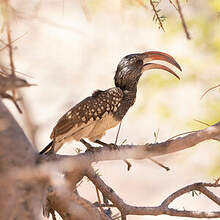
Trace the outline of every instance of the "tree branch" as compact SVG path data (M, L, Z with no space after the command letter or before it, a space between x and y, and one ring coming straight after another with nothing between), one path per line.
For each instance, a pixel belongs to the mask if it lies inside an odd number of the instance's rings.
M71 190L63 189L62 187L62 190L57 190L52 193L49 193L48 199L49 205L49 207L55 210L59 213L63 220L73 220L77 219L84 220L90 219L91 220L110 220L110 218L103 213L98 210L97 207L87 200L81 197L76 193L75 192L71 192Z
M196 183L185 187L177 191L171 195L162 202L160 206L154 207L142 207L132 206L127 204L115 193L113 189L106 185L102 179L97 175L91 167L87 169L86 175L93 183L103 194L104 196L112 202L114 206L118 208L123 216L130 215L154 215L154 216L166 214L166 215L175 216L189 217L198 218L220 218L220 212L204 212L194 211L180 210L168 208L168 205L174 200L179 197L183 194L194 190L198 190L204 194L219 205L220 199L211 192L205 188L206 186L213 187L220 187L220 184L216 185L217 184ZM126 217L123 218L126 219Z
M150 0L150 4L154 13L155 17L155 19L159 24L159 28L163 28L162 29L164 32L165 30L163 26L163 22L162 19L159 15L160 10L156 9L156 8L159 3L159 2L160 1L156 2L152 0ZM156 6L154 5L157 4Z
M1 209L0 214L0 219L22 219L24 220L31 219L35 220L39 219L40 204L43 199L43 190L44 186L34 179L24 180L25 176L25 172L22 176L22 178L18 178L16 174L18 170L22 171L26 168L34 168L36 159L37 153L26 137L23 131L14 119L10 113L0 100L0 156L0 173L1 177L0 180L0 205Z
M65 172L77 174L81 173L81 176L76 177L73 181L75 185L85 174L89 178L98 189L102 192L104 196L112 202L114 206L120 210L122 219L126 219L126 215L159 215L166 214L172 216L178 216L200 218L215 218L220 217L220 212L202 212L172 209L167 207L171 202L183 194L190 191L197 190L219 205L220 199L205 187L219 187L219 184L196 183L185 187L177 191L164 200L160 206L156 207L139 207L128 205L108 186L104 183L100 177L96 175L95 171L91 167L91 163L106 160L122 160L131 158L134 159L143 159L158 156L183 150L194 146L203 141L211 139L216 139L220 134L220 122L216 123L216 124L205 129L196 131L159 143L140 145L124 145L118 146L119 150L114 150L107 147L103 147L97 148L97 151L93 152L87 152L73 156L53 154L39 156L41 161L47 161L47 167L50 163L53 167L53 162L56 161L56 168L62 172Z
M177 8L177 10L179 14L182 24L184 31L186 35L186 37L189 41L191 38L189 32L186 25L185 20L183 15L181 6L180 5L179 0L176 0Z
M103 161L110 160L138 159L146 159L144 158L159 156L180 151L186 149L193 147L199 143L207 140L214 139L218 140L220 133L220 122L219 122L209 127L201 130L192 132L188 134L178 137L174 139L169 139L163 142L150 144L140 145L124 145L118 146L119 150L115 149L115 150L111 149L108 147L103 147L97 148L97 151L93 152L87 152L72 156L66 155L44 155L40 156L41 161L47 160L56 161L56 166L60 166L60 169L64 169L64 165L62 165L62 162L67 162L72 163L73 166L68 166L74 169L80 167L76 164L84 164L81 166L82 170L89 166L93 162ZM60 165L58 165L57 161L61 161ZM68 171L71 171L71 168L68 168ZM68 159L66 160L62 159Z

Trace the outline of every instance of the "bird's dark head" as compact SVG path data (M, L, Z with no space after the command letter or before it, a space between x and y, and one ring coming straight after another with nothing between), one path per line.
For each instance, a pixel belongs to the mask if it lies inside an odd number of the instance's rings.
M115 87L119 87L123 90L136 90L137 88L137 84L143 72L147 70L154 69L162 69L169 72L175 76L179 79L179 76L172 70L164 65L152 63L148 63L149 61L156 60L160 60L165 61L173 65L179 69L180 70L182 69L172 56L168 55L168 54L156 51L149 51L144 53L131 54L126 56L119 62L114 79L115 81Z

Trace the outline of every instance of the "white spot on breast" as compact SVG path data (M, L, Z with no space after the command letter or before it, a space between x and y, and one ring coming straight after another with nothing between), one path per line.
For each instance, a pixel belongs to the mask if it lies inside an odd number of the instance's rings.
M72 111L67 112L67 116L68 116L72 113L71 112Z

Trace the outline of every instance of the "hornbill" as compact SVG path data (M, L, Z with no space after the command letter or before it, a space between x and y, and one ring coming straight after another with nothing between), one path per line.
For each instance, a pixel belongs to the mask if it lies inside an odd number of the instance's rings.
M162 69L169 72L179 79L179 76L171 69L161 64L149 63L149 61L156 60L160 60L165 61L173 65L181 71L180 65L176 62L174 58L168 54L156 51L148 51L148 52L132 54L125 56L119 63L114 77L115 87L103 91L99 90L95 91L92 95L84 99L73 107L60 118L54 128L50 137L53 140L39 153L42 154L49 151L53 151L57 152L63 145L63 144L72 140L80 141L86 145L85 138L89 139L90 141L102 144L100 140L105 134L106 130L114 127L119 124L129 109L135 102L138 82L144 71L152 69Z

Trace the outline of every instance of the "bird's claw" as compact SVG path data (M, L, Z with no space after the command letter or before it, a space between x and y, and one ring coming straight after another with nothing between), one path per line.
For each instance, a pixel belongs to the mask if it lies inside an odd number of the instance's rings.
M98 149L99 148L90 146L88 147L87 145L87 150L84 152L92 152L93 153L98 150Z
M117 150L115 149L119 150L119 148L116 144L112 143L108 144L99 140L96 140L95 142L105 147L108 147L113 150Z
M111 144L107 144L105 145L113 150L119 150L119 148L116 144L110 143Z
M93 152L97 151L98 148L96 147L91 146L91 144L90 144L84 140L82 139L79 141L84 144L84 145L87 149L86 152Z

